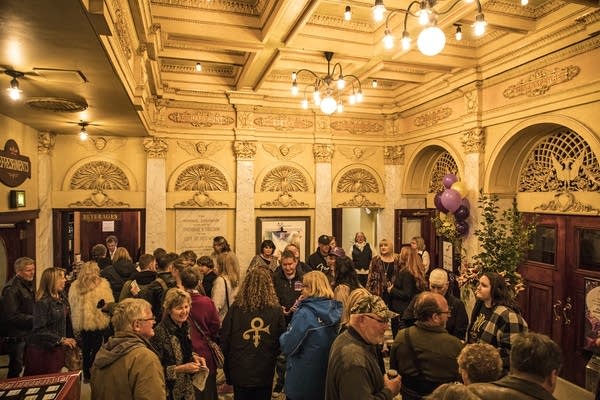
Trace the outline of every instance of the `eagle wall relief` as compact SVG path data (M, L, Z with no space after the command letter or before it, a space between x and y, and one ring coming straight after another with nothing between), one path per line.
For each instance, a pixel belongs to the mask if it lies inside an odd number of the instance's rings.
M353 167L344 172L341 176L336 185L336 193L354 193L354 196L349 200L338 204L337 207L377 207L380 205L368 199L366 195L368 193L380 193L380 186L376 177L371 172L364 168L357 167Z
M117 201L111 198L106 191L110 190L123 191L130 191L130 182L123 170L116 165L107 161L94 161L83 164L75 171L70 180L69 187L70 190L91 190L90 197L82 201L73 202L68 205L70 207L129 207L129 204Z
M175 208L194 208L229 207L225 203L217 201L211 198L207 192L225 192L229 191L229 185L225 176L219 169L211 165L207 164L198 163L185 168L178 176L175 183L174 191L195 191L194 195L190 199L175 204Z
M293 197L292 192L309 192L309 186L308 179L300 169L287 165L275 167L266 173L260 184L260 192L279 192L277 199L260 204L260 208L308 208L309 204L298 200Z

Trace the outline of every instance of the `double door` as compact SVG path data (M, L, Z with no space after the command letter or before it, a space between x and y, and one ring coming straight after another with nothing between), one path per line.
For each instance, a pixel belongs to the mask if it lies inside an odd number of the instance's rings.
M528 258L520 269L526 283L526 289L519 299L530 330L546 334L552 338L563 349L565 361L561 375L566 379L581 386L585 386L585 366L593 352L585 348L586 321L585 292L585 283L600 279L600 217L569 216L563 215L538 215L536 219L537 231L534 240L534 249L529 252Z

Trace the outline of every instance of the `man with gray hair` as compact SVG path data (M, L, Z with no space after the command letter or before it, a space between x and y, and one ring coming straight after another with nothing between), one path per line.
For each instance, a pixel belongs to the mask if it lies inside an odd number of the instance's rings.
M164 372L159 358L149 341L154 334L153 328L155 321L150 304L143 299L128 298L117 304L113 311L111 321L116 332L97 353L91 372L91 398L95 400L142 400L165 399L166 395Z

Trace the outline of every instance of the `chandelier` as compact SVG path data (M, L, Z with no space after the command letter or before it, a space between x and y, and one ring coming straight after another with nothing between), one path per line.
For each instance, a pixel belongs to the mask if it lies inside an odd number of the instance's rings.
M390 49L394 47L394 38L389 27L389 22L392 17L397 14L404 14L403 32L400 39L403 50L408 51L411 46L412 39L407 29L407 25L408 17L410 16L418 19L419 23L423 28L419 34L417 40L417 46L420 52L427 56L434 56L440 53L445 46L446 38L443 32L437 25L438 17L449 13L456 5L462 1L468 4L475 2L477 6L477 13L473 27L475 36L480 36L484 34L487 23L485 20L480 0L456 0L445 9L441 10L435 8L438 4L438 0L428 0L412 1L407 9L390 9L390 12L386 15L387 10L382 0L375 0L372 10L373 17L376 22L382 22L385 16L385 28L383 42L385 48ZM462 38L462 24L455 23L455 38L460 41ZM351 18L351 11L350 6L346 6L344 17L347 20ZM521 0L522 5L527 4L527 0Z
M331 68L331 60L333 56L334 52L324 52L325 59L327 60L327 75L321 77L311 70L305 69L301 69L292 73L292 93L295 97L299 92L297 77L302 73L307 73L314 77L314 81L304 87L304 97L301 103L303 109L308 109L309 105L308 99L308 95L312 94L312 101L315 106L319 107L324 114L330 115L337 111L339 113L343 112L344 106L342 96L348 82L351 86L352 92L348 97L348 103L351 105L362 101L363 95L360 80L354 75L344 75L340 62L336 63Z

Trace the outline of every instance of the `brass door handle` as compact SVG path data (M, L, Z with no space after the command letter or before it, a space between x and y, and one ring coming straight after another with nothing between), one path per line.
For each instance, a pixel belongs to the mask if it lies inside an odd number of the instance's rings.
M572 309L571 298L567 296L566 301L566 302L562 310L563 310L563 314L564 324L565 326L570 325L572 321L571 322L570 316Z
M562 304L561 300L557 300L553 305L552 307L554 316L554 320L557 321L561 320L561 319L560 311Z

